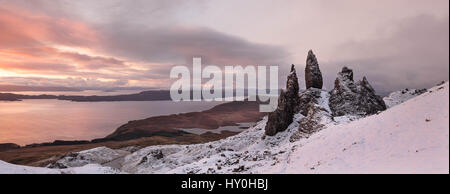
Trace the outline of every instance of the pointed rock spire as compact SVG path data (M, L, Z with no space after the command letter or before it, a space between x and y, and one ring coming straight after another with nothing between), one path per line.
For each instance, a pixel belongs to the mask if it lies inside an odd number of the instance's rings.
M291 71L287 79L286 88L285 92L282 90L278 100L278 105L277 109L273 112L269 114L267 124L265 128L265 134L269 136L273 136L279 132L286 130L289 125L293 122L293 118L295 113L298 108L299 98L299 90L298 79L296 73L295 67L293 64L291 67Z
M295 66L293 63L291 66L291 71L289 75L288 75L286 87L287 92L291 94L293 98L298 98L299 89L298 78L296 74L296 71Z
M306 62L305 74L305 78L306 88L308 89L312 87L313 88L322 89L323 85L323 80L322 76L317 59L312 50L309 50Z

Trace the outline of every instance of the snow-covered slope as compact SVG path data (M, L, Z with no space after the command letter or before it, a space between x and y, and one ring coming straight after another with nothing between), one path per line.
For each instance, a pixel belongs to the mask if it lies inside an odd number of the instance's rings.
M387 96L383 98L384 101L387 107L389 108L402 103L410 99L420 95L428 91L425 89L402 89L404 90L396 91L391 93Z
M448 82L440 86L434 87L430 91L381 113L376 115L345 124L329 127L315 134L308 139L304 140L299 144L300 148L293 152L286 163L271 167L264 172L289 173L449 173L449 86Z
M313 134L300 134L301 139L293 142L291 137L298 134L298 122L304 117L300 114L295 116L295 120L287 130L272 137L264 137L264 129L267 119L263 120L247 130L237 135L221 140L203 144L150 146L131 153L103 148L98 148L81 152L77 155L64 158L53 166L57 167L63 165L70 168L64 169L55 169L24 167L0 162L0 173L7 173L114 173L120 172L129 173L449 173L449 82L436 87L423 94L378 114L361 119L340 117L333 120L325 119L321 121L325 128ZM328 111L328 93L323 91L318 105ZM107 149L107 153L102 153L103 149Z
M76 167L64 169L55 169L35 167L31 167L11 164L3 161L0 161L0 174L114 174L121 173L119 170L108 167L106 167L96 164L88 164L81 167Z
M78 152L74 153L70 153L56 163L51 164L47 167L56 168L79 167L81 167L87 164L98 164L111 167L118 168L116 164L120 163L123 157L131 153L131 152L119 149L120 150L115 150L105 147L98 147L92 149Z

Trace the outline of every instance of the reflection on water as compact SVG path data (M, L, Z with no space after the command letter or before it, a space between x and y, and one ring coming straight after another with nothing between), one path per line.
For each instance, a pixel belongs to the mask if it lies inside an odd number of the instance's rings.
M4 102L0 101L0 143L16 143L21 145L59 140L88 140L103 137L113 132L117 127L130 121L154 116L206 110L223 102L184 102L162 101L134 102L76 102L53 100L26 100L15 102Z

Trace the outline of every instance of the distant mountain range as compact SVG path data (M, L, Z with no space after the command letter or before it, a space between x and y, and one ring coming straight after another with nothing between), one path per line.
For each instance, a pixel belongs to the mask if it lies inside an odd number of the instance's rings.
M0 93L0 101L17 101L29 99L50 99L65 100L79 102L90 102L113 101L153 101L170 100L170 92L163 90L158 90L156 91L146 91L134 94L115 95L109 96L92 96L70 95L48 95L44 94L40 95L26 95L10 93Z
M142 91L153 90L159 90L159 88L145 87L109 87L105 88L95 87L76 87L54 86L34 86L14 85L10 85L0 84L0 92L59 92L65 92L69 91L78 92L89 90L95 90L108 92L112 91L129 90L138 90Z
M0 88L0 101L17 101L31 99L50 99L65 100L77 102L94 102L117 101L162 101L171 100L170 91L168 90L153 90L145 91L133 94L111 95L98 96L94 95L89 96L75 95L51 95L45 94L37 95L33 95L15 94L10 92L6 93L1 93L2 90ZM244 95L247 96L248 94L247 88L244 92ZM222 97L225 97L225 91L222 92ZM62 90L56 90L58 88L54 88L56 92L57 91L64 91ZM193 95L193 91L191 91L191 100ZM68 87L66 91L70 91ZM42 90L38 91L46 92ZM50 87L46 89L51 89Z

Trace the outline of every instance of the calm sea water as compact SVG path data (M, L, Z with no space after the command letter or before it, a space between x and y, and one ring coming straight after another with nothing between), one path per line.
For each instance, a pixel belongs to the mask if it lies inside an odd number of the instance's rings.
M76 102L53 100L26 100L15 102L4 102L0 101L0 143L14 143L24 145L34 143L50 142L56 140L88 140L103 137L111 133L121 125L126 123L131 120L137 120L155 116L206 110L224 102L184 102L162 101L136 102Z

